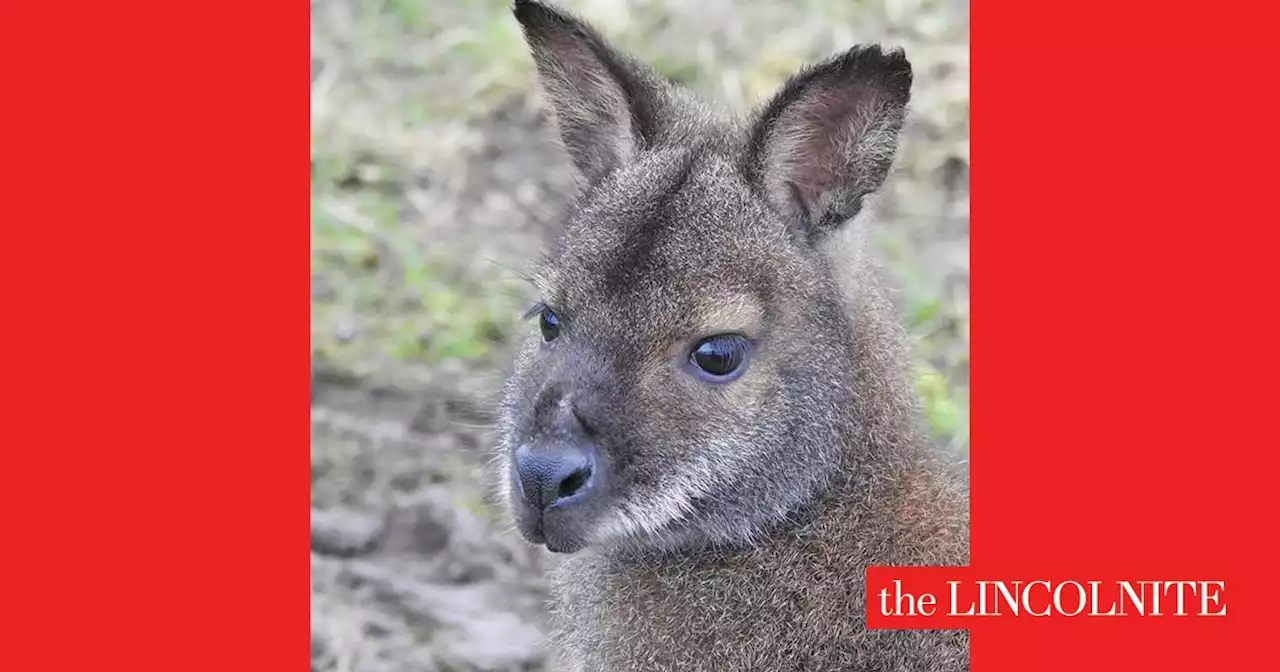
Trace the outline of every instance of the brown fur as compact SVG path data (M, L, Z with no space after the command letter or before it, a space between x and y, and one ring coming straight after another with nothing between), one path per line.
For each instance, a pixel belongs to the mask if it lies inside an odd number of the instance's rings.
M500 470L518 527L529 539L568 554L554 574L556 643L565 670L612 672L647 670L917 670L936 672L968 669L968 638L964 632L866 631L864 573L866 565L956 565L968 562L967 480L963 463L933 449L921 431L917 405L904 364L904 338L851 222L884 180L894 155L912 80L905 54L861 46L799 74L749 120L726 120L609 45L585 23L558 10L525 0L515 6L583 189L537 275L544 302L559 319L558 336L547 342L532 333L506 388ZM517 448L542 456L570 449L593 454L595 479L575 505L544 511L522 500L512 457ZM692 374L689 353L703 337L739 333L753 344L740 378L713 383Z

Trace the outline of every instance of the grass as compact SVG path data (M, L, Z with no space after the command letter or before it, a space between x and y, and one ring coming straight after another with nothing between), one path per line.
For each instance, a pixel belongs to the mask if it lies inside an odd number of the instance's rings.
M515 325L512 306L505 296L491 294L482 283L455 273L446 255L430 253L399 226L393 199L374 194L345 203L352 208L325 207L323 199L312 198L312 269L317 278L313 285L313 353L331 360L349 361L385 357L408 362L435 363L451 359L482 360L491 354L494 347L504 342Z
M504 243L503 222L527 218L512 203L517 178L492 179L483 158L486 120L505 102L529 90L533 70L506 0L317 0L312 3L312 356L353 366L430 366L447 360L490 371L517 325L521 308L515 278L498 263L519 257L521 241ZM757 0L564 0L562 4L588 17L620 45L655 63L662 71L727 106L741 109L758 101L801 65L863 40L883 40L907 46L917 72L916 111L924 135L905 147L886 233L879 244L900 287L903 315L919 343L918 383L931 428L939 438L967 447L968 371L967 242L963 262L942 268L928 254L942 210L950 207L967 221L967 204L938 204L935 175L950 162L968 163L967 27L947 0L800 0L792 3Z

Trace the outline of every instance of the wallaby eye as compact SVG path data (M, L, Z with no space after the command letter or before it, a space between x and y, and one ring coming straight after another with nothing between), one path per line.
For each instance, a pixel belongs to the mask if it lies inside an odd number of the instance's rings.
M740 374L745 363L750 345L746 338L735 334L726 334L709 337L699 342L690 355L690 360L704 378L717 382L726 382L735 378Z
M559 335L560 327L560 321L557 315L549 308L544 306L541 310L539 323L542 336L545 342L549 342L553 340Z

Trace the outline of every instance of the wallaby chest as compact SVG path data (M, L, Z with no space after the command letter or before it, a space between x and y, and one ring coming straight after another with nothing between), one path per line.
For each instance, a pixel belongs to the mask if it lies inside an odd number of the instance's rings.
M754 548L733 552L692 554L655 561L595 554L568 557L554 572L556 643L581 670L616 672L678 670L682 671L767 670L772 672L901 671L947 672L968 670L967 632L870 631L865 628L865 566L879 564L962 564L968 559L956 535L942 525L925 539L915 525L900 530L893 521L924 500L948 499L933 479L904 479L904 493L875 492L897 506L877 513L839 507L813 522L774 537Z

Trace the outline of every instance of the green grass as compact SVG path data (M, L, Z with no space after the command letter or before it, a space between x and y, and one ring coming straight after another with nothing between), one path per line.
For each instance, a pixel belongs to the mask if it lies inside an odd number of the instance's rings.
M505 294L492 294L477 280L457 276L445 254L430 255L398 225L393 198L365 194L346 215L339 216L312 198L312 274L328 285L313 302L313 353L335 361L384 357L410 362L434 363L450 359L481 360L492 354L494 346L502 343L514 327L513 306Z

